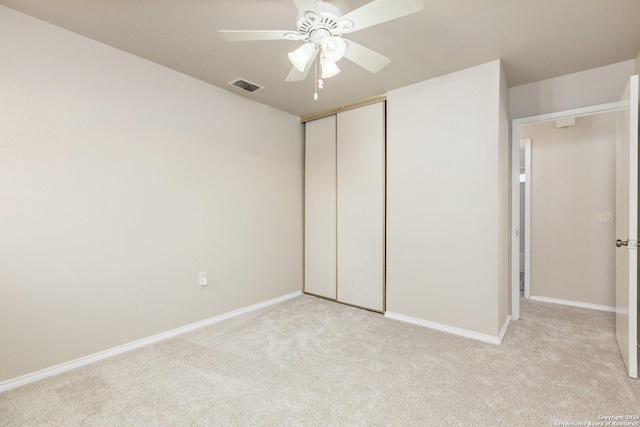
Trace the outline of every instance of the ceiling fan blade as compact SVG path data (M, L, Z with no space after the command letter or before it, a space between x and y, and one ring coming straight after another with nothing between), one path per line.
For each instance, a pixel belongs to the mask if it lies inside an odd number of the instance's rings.
M319 16L321 16L321 11L317 0L293 0L300 14L304 17L306 12L310 11L314 13Z
M219 33L223 40L232 42L239 41L271 40L300 40L304 38L304 36L294 31L264 30L218 30Z
M421 11L424 7L423 0L376 0L345 15L340 18L338 27L344 32L353 32L375 25L392 20ZM346 25L340 23L346 21L350 21L353 25L352 29L350 24Z
M309 60L303 72L299 71L294 65L285 81L290 82L301 81L305 80L310 70L315 63L315 56L313 59Z
M377 73L389 63L390 59L376 52L354 42L349 40L345 40L348 45L347 49L344 55L344 57L348 59L372 73Z

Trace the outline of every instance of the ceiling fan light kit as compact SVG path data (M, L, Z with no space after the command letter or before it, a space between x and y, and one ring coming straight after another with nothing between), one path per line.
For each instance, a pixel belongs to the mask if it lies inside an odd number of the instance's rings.
M347 45L345 41L341 37L337 36L327 37L323 40L322 45L322 51L325 59L332 62L336 62L340 60L344 55L347 49Z
M325 58L321 58L321 65L322 71L321 75L323 79L332 77L336 75L340 72L340 70L336 63Z
M301 72L305 72L304 71L308 63L313 60L316 56L318 51L316 45L312 43L306 43L294 51L289 53L288 56L293 66Z
M345 15L334 5L320 0L293 0L298 10L297 31L251 30L219 30L222 39L230 41L277 40L304 41L303 45L288 54L293 68L285 80L288 82L305 80L312 65L319 57L322 70L321 78L329 78L338 74L340 70L336 63L344 57L375 74L390 62L389 58L356 43L342 38L342 34L351 33L375 25L421 11L423 7L423 0L376 0Z

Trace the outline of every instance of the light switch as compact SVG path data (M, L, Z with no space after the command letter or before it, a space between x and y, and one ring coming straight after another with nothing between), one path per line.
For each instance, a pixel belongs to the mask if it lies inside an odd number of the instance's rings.
M614 220L613 216L613 212L599 212L598 218L598 222L603 223L612 223Z
M199 285L202 287L206 287L208 283L208 277L207 271L204 271L199 273Z

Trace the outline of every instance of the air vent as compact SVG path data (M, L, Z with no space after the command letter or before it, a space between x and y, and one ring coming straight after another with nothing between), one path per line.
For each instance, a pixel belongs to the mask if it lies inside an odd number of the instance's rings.
M234 86L251 93L261 90L263 87L255 83L254 83L242 78L238 78L228 83L233 86Z

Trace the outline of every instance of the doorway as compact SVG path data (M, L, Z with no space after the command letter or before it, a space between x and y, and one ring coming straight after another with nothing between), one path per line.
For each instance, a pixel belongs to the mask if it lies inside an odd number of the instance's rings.
M526 125L555 121L564 122L596 113L616 111L615 165L615 213L607 210L597 212L598 222L615 222L615 269L615 286L614 291L615 309L616 341L629 376L637 379L638 353L639 306L638 277L638 150L640 111L640 77L636 75L631 77L627 86L619 102L526 118L513 120L512 135L512 204L511 281L512 317L515 321L520 318L519 266L520 212L520 140ZM584 240L581 234L568 241L578 249ZM544 231L548 234L560 231L560 227ZM569 174L559 180L572 180L573 176ZM532 186L532 195L537 190ZM568 254L566 249L560 256ZM567 165L573 164L570 158ZM587 210L594 210L591 205ZM535 158L535 151L531 156Z
M521 232L527 233L527 229L522 230L520 223L520 207L521 199L520 195L521 159L521 140L525 139L521 132L524 126L547 123L552 123L556 121L571 118L578 118L594 114L615 111L620 107L618 102L571 110L512 120L512 220L511 289L511 298L512 318L517 321L520 317L520 248ZM526 259L528 254L524 253L524 271L526 276L527 264ZM527 277L524 277L524 288L528 288ZM531 153L530 160L534 157L536 153ZM525 186L526 184L526 170L525 172ZM532 138L531 144L535 144ZM532 188L530 193L536 190ZM534 180L530 178L530 183Z
M545 302L615 312L615 249L611 243L615 240L616 130L617 112L607 111L524 125L520 126L520 200L520 297Z

